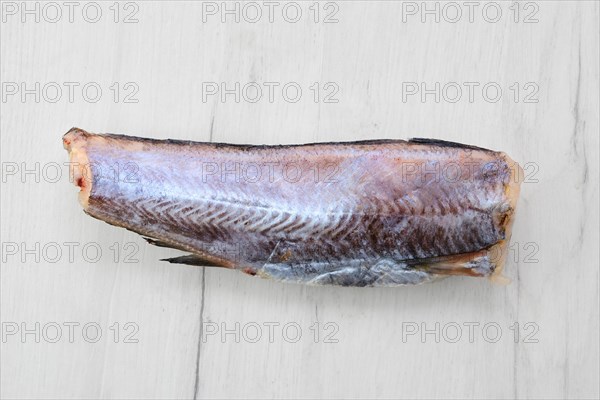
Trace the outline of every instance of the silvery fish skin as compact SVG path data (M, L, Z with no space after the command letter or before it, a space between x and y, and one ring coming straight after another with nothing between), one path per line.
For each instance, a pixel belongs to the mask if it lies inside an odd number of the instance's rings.
M74 127L63 138L64 147L69 151L73 177L80 190L80 201L86 213L105 222L137 232L153 244L180 249L190 254L166 260L174 263L231 268L252 275L284 281L312 284L352 286L393 286L424 283L450 275L499 276L503 266L520 187L521 168L504 153L448 142L427 139L389 140L280 146L252 146L149 139L111 134L93 134Z

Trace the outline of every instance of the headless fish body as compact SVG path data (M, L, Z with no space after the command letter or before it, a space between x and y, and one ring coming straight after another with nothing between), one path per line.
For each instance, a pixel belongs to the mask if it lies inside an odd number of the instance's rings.
M407 141L373 141L282 146L249 146L148 139L110 134L92 134L73 127L62 139L70 155L73 176L80 189L80 201L86 213L105 222L137 232L153 244L179 249L190 254L166 260L170 262L237 269L252 275L290 282L352 286L392 286L424 283L447 275L498 276L503 266L518 196L522 169L503 153L454 143L423 139Z

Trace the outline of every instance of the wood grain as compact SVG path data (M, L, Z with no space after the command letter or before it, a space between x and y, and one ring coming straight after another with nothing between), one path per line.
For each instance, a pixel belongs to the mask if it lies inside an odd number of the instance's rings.
M1 344L1 398L342 398L599 398L598 211L599 81L598 2L535 2L537 23L522 22L534 9L518 3L519 22L515 22L514 3L501 3L502 16L497 23L486 22L481 13L482 2L470 23L466 15L453 24L442 14L439 22L406 12L415 2L337 2L337 23L322 23L327 3L318 3L320 22L314 23L313 2L297 2L304 14L297 23L286 22L276 10L273 20L221 22L220 15L203 14L207 3L153 1L135 2L137 23L113 22L112 2L99 2L103 15L98 23L85 22L78 7L72 24L64 17L55 23L12 12L3 1L0 37L2 95L0 128L2 161L0 305L3 337ZM526 167L506 274L513 282L505 287L480 279L452 278L432 285L390 289L308 287L276 283L222 270L171 265L158 260L180 253L150 246L139 237L83 215L63 163L68 160L60 138L73 125L92 131L217 142L275 144L386 138L432 137L502 150ZM234 100L234 95L202 97L210 82L227 84L257 82L264 90L260 101ZM424 82L428 90L440 82L440 97L407 95L406 89ZM279 90L288 82L303 89L299 102L286 101ZM86 101L80 89L92 81L103 90L98 102ZM480 89L487 84L503 89L497 102L484 99ZM21 82L29 89L40 83L40 102L31 93L21 100ZM279 82L271 103L264 82ZM38 344L34 332L21 337L22 328L34 329L40 323ZM137 86L136 104L122 101ZM72 103L65 82L77 82ZM119 3L119 22L132 10ZM476 83L473 101L468 100L468 82ZM53 88L52 81L64 90L55 103ZM335 103L323 102L336 86ZM66 243L78 243L71 260ZM317 82L320 89L316 103L311 85ZM72 342L66 324L76 323ZM120 92L118 102L111 87L117 81ZM95 325L103 332L93 344ZM55 324L63 330L55 344ZM54 162L63 174L55 181ZM457 84L463 97L453 101ZM82 327L91 324L84 338ZM94 262L98 247L103 254Z

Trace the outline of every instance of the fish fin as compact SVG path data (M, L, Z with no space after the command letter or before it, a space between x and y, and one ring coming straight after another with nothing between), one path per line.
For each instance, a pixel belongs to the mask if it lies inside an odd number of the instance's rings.
M160 260L172 263L201 266L233 268L233 264L230 261L215 255L207 253L205 256L194 254L164 259ZM160 247L170 248L187 252L191 251L183 247L168 243L164 241L148 237L143 237L148 243Z
M223 267L211 261L195 255L186 255L184 256L175 257L173 258L161 259L161 261L166 261L170 263L182 264L189 265L199 266L216 267Z
M212 267L235 268L236 263L233 261L216 254L212 254L207 252L198 251L198 253L189 254L184 256L163 259L160 261L167 261L173 264L179 264L196 265L204 267ZM190 249L183 246L178 246L176 243L172 244L159 239L143 236L144 240L155 246L184 251L187 253L191 251Z
M417 144L432 145L440 147L445 147L466 149L487 151L492 153L492 150L475 146L463 144L461 143L442 140L437 139L423 138L412 138L407 142Z
M148 237L143 237L148 243L159 247L174 248L174 249L183 250L182 248L174 246L174 245L167 243L163 241Z
M485 249L480 251L468 253L422 259L405 260L407 267L411 269L423 271L434 274L441 275L489 276L493 275L498 261L491 250Z

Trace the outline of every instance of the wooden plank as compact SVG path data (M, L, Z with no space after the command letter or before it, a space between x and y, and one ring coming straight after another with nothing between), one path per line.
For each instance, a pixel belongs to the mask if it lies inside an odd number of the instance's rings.
M119 2L116 24L113 2L98 2L102 15L95 24L95 6L79 2L69 23L67 7L58 3L63 16L53 24L54 12L46 3L26 3L29 9L39 8L40 21L22 11L22 2L3 2L0 35L2 96L0 128L2 157L0 307L2 325L0 395L9 398L599 398L598 383L598 140L599 136L598 3L590 2L475 3L471 23L465 3L426 3L440 15L424 13L423 2L312 2L280 3L269 22L267 5L257 2L263 17L253 24L255 7L238 3L240 23L222 11L222 2ZM168 265L158 260L178 253L147 245L140 237L85 216L76 202L76 191L70 184L60 137L74 124L90 131L235 143L274 144L383 138L433 137L502 150L527 167L506 273L513 283L503 287L484 280L453 278L431 285L395 289L313 288L265 281L229 271ZM296 7L303 12L297 23L285 21L294 18ZM502 14L495 20L495 4L500 4ZM23 97L21 84L34 91ZM456 7L463 13L454 23ZM127 15L139 22L123 23Z

